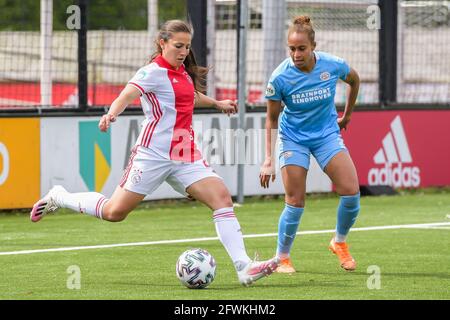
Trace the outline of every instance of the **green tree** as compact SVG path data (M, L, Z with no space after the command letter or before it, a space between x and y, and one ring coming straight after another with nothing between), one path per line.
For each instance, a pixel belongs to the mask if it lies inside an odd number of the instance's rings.
M143 30L147 29L147 0L90 0L88 3L88 30L95 30L102 29L111 30ZM0 30L5 31L9 30L14 31L38 31L40 27L40 0L0 0ZM168 19L186 19L186 0L158 0L158 6L159 24ZM68 17L67 8L71 5L76 5L78 1L74 0L53 0L53 30L66 30L66 21Z
M24 0L20 1L12 0L0 0L0 30L7 31L13 31L18 30L22 31L35 30L39 30L40 26L40 1L32 0Z

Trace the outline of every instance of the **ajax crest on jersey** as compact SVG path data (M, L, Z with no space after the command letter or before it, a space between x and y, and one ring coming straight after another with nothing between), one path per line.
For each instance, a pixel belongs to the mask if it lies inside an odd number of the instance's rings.
M194 289L206 288L210 284L211 284L215 277L216 267L216 262L212 255L204 249L196 248L187 250L180 255L176 264L176 275L183 285L189 288Z

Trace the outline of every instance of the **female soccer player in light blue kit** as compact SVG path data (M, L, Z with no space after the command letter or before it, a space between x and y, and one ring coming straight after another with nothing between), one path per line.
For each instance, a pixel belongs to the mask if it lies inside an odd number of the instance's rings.
M344 60L324 52L315 51L315 32L308 16L299 16L293 22L288 31L288 44L290 56L275 69L269 81L266 91L267 106L266 135L266 158L261 168L260 177L261 185L266 189L269 185L269 181L275 179L273 148L276 138L271 132L279 126L280 144L279 161L285 192L285 207L279 220L277 255L282 262L276 271L286 273L296 272L290 258L290 250L294 240L305 205L306 180L311 154L315 157L322 170L330 177L340 198L337 214L336 232L330 243L329 248L339 259L341 267L348 271L353 271L356 267L356 262L349 253L346 238L357 217L360 206L359 186L356 169L340 135L340 129L347 129L359 90L359 77L356 71L348 66ZM339 78L349 85L344 114L339 119L334 102L336 85ZM281 122L277 121L281 112ZM282 101L285 105L282 111Z

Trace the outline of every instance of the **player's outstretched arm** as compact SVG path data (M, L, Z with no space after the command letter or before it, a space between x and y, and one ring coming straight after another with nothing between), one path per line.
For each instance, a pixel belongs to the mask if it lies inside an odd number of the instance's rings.
M271 179L272 183L275 179L275 170L274 151L277 138L278 122L279 115L281 111L281 101L271 100L267 100L267 114L265 127L266 131L266 142L265 159L263 164L260 169L260 183L263 188L268 188Z
M345 108L344 113L342 117L338 119L338 122L340 129L346 129L348 124L350 121L353 110L355 106L359 90L360 83L360 79L358 73L352 68L350 68L350 71L347 77L344 81L349 85L347 92L347 96Z
M127 85L122 91L118 97L114 100L109 109L107 114L103 115L99 122L99 128L102 132L106 132L109 127L111 122L116 122L117 116L123 112L127 106L140 96L140 91L132 85Z
M227 114L229 116L238 112L238 107L235 101L227 99L225 100L221 100L219 101L214 99L199 92L195 92L195 106L198 107L213 107L220 111Z

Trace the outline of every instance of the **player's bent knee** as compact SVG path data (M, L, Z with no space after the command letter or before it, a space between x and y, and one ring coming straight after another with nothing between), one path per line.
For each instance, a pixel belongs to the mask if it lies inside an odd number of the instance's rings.
M233 202L231 198L230 198L228 202L227 200L224 204L224 207L233 207Z
M223 205L223 207L231 207L233 206L233 202L230 194L228 190L229 189L223 188L217 195L217 200L215 201L222 203Z
M120 222L124 220L127 216L129 212L127 211L116 208L110 208L108 209L103 211L102 216L103 220L106 220L110 222Z
M215 206L221 207L219 208L228 207L233 207L233 202L231 197L228 193L228 195L224 195L220 198L216 200L218 204Z

